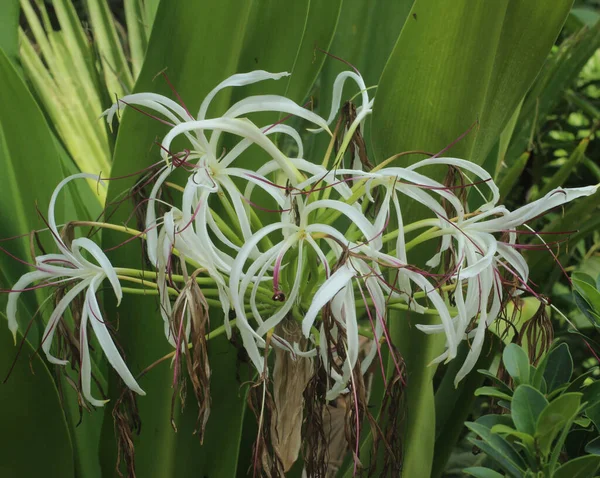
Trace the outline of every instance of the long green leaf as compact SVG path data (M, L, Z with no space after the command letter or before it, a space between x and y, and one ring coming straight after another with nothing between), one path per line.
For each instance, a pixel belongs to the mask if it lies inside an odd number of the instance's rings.
M7 56L14 62L17 60L18 54L18 29L20 8L19 5L19 0L6 0L2 6L2 12L0 16L0 48L2 48Z
M0 475L4 477L54 476L67 478L74 477L74 460L71 440L57 390L52 377L45 365L27 341L26 341L7 382L0 385L0 402L2 406L0 413L0 428L7 438L3 442L0 454ZM12 336L5 324L6 319L4 315L0 314L0 360L0 367L3 374L7 372L17 352L13 344Z

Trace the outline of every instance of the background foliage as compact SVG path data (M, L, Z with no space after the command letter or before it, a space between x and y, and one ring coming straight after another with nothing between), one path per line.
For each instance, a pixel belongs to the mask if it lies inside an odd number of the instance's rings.
M404 150L443 151L482 164L493 174L509 207L538 198L552 188L600 182L596 133L600 119L600 24L595 2L531 0L376 1L257 0L251 1L108 0L5 0L0 13L0 176L6 180L0 189L1 237L10 238L43 227L34 207L45 210L53 187L63 176L79 170L120 176L141 170L157 159L155 140L165 130L132 111L124 112L118 131L110 132L97 117L118 96L137 90L173 94L158 74L165 69L170 81L192 111L213 86L230 74L257 69L292 72L292 76L269 86L269 93L284 94L319 111L329 111L331 79L348 66L325 54L326 50L359 68L369 86L377 84L375 112L366 132L370 156L377 162ZM95 477L116 475L117 451L113 412L122 388L103 361L95 363L99 381L112 400L104 409L83 410L65 375L36 356L45 315L43 292L29 295L21 326L33 325L8 381L0 387L0 427L4 431L0 455L1 476L66 476ZM482 415L498 406L481 388L499 368L500 339L478 365L490 373L470 375L456 390L451 384L455 365L426 367L444 344L415 330L414 322L426 318L397 314L391 318L393 338L408 367L404 431L404 476L454 476L469 466L473 476L497 476L474 468L497 467L494 453L472 454L472 441L489 433L481 428ZM138 400L143 431L132 437L136 452L136 469L139 477L190 476L247 476L256 427L246 408L246 388L235 378L240 372L237 350L223 338L211 343L213 408L202 447L191 433L196 413L192 404L176 414L177 433L171 425L171 372L164 362L140 379L148 395ZM530 251L532 279L578 329L554 312L552 316L556 339L569 345L573 360L572 383L588 386L596 377L600 309L592 289L600 273L599 193L535 223L537 231L573 231L569 247L560 246L557 256L578 287L576 294L547 252ZM118 323L119 339L131 368L138 373L168 352L154 299L125 300L118 309L107 299L105 316ZM85 185L70 188L63 214L96 218L103 207ZM4 253L0 258L0 280L6 289L27 269ZM1 329L0 363L7 372L16 353L6 329ZM538 389L514 375L506 364L506 347L503 364L513 381L504 385L512 397ZM220 94L213 106L215 114L226 109L239 96L258 92L251 87ZM30 259L29 237L0 242L10 254ZM122 262L141 267L140 246L132 242L116 252ZM104 204L109 208L134 179L112 182ZM566 438L592 432L594 425L573 417ZM510 411L518 433L536 434L529 424L515 418L515 408ZM568 458L598 453L598 447L572 447ZM306 157L319 162L325 145L315 141ZM373 409L380 407L382 388L376 378L372 394ZM360 455L365 466L369 464L370 438L367 433ZM125 203L111 220L126 221L132 207ZM118 237L105 233L101 239L105 248L117 245ZM534 315L523 306L516 328ZM573 474L564 464L553 476ZM421 213L416 207L408 217L416 220ZM516 436L504 430L497 438ZM406 156L404 162L416 161L418 156Z

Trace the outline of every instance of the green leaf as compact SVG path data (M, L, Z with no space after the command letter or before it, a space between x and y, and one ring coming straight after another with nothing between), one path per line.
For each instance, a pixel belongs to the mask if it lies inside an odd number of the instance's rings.
M493 470L487 468L479 467L470 467L463 470L465 474L479 478L501 478L505 476Z
M318 71L319 64L305 65L308 45L312 49L317 38L327 44L333 34L339 1L320 5L315 2L290 3L282 1L240 3L235 0L194 2L178 1L161 2L153 27L144 63L134 92L148 91L174 96L165 82L154 77L165 68L174 87L190 111L196 111L205 95L220 82L236 72L262 68L278 71L294 69L296 83L289 87L294 95L304 95ZM142 436L135 440L138 475L146 477L179 476L235 477L237 467L245 471L250 463L237 463L247 388L240 388L236 381L237 351L227 340L221 338L210 345L212 411L207 426L207 438L201 448L191 433L194 421L194 406L188 405L182 415L174 417L181 431L175 436L170 423L172 369L163 365L145 375L140 383L148 395L138 402L143 426ZM121 317L119 335L129 363L137 365L139 371L169 351L154 299L124 299L119 309L107 302L107 310ZM156 138L165 135L168 129L133 110L125 110L116 144L112 176L122 176L145 168L159 159L158 148L150 149ZM114 474L115 448L112 420L107 413L103 433L104 473ZM141 267L139 245L131 243L114 252L116 262ZM218 115L224 112L239 89L229 88L222 91L211 104L210 114ZM283 92L288 87L287 79L246 88L246 93ZM133 184L134 179L111 183L109 201ZM103 241L107 248L123 241L119 234L106 234ZM123 206L111 219L118 222L126 219L132 209ZM218 327L223 319L214 313L211 317L211 328ZM312 15L322 15L322 23L308 22ZM111 396L119 394L115 382L111 381ZM135 346L143 341L144 347Z
M600 403L600 381L596 381L586 386L581 390L583 394L582 402L587 403L586 407L590 407Z
M442 381L435 392L435 418L436 438L431 478L441 477L447 467L447 463L463 433L464 427L464 422L472 412L476 397L474 392L483 382L485 378L482 373L470 373L456 387L454 383L455 377L470 349L468 342L464 340L459 346L456 360L447 365ZM486 340L489 345L480 355L474 368L479 369L489 368L501 347L502 341L490 332L486 332Z
M513 343L511 343L504 348L503 355L503 362L506 369L510 376L512 377L516 384L526 384L529 380L530 367L529 360L525 351L519 346Z
M548 59L524 101L514 137L507 154L509 164L527 150L533 131L537 131L539 125L555 107L561 99L566 88L574 82L582 68L600 45L600 22L592 28L583 28L570 38L563 42L558 50Z
M475 391L475 396L488 396L496 398L504 399L510 401L514 398L509 394L495 387L485 386L481 387Z
M600 456L594 455L588 455L573 459L559 467L552 476L555 478L592 478L600 466Z
M548 404L547 399L536 389L528 385L519 385L516 389L513 395L513 399L511 403L511 414L516 427L518 431L533 435L536 430L536 424L539 416L544 409Z
M120 97L130 92L133 88L134 80L116 29L114 18L106 0L86 0L86 6L88 11L96 46L100 57L100 61L103 66L103 72L109 95L111 98L116 95Z
M464 424L472 431L482 438L482 440L469 439L471 442L480 448L492 458L505 470L512 476L519 478L523 476L524 471L527 467L523 459L513 447L502 436L492 433L487 427L472 422L468 422Z
M138 92L150 91L171 96L172 92L164 81L153 78L166 67L170 80L190 111L197 111L204 96L221 81L236 72L251 3L240 3L234 0L193 2L177 0L161 2L152 31L144 64L134 90ZM207 426L225 433L227 441L206 439L202 447L191 433L174 434L170 420L172 371L167 363L152 370L141 379L140 384L148 395L139 399L139 410L143 426L141 436L135 439L137 475L147 478L170 476L193 476L230 477L236 475L238 450L245 403L245 391L231 385L236 375L236 350L228 346L226 355L215 355L222 348L216 344L209 348L212 369L211 390L215 398ZM133 373L137 373L172 350L166 339L154 299L125 297L119 308L106 300L107 318L120 317L119 338ZM115 147L112 176L123 176L145 168L159 159L158 148L151 148L156 138L164 136L168 129L135 111L125 109ZM103 476L115 476L116 446L110 405L106 412L102 437ZM112 258L120 264L142 268L140 244L130 243L116 250ZM211 113L223 113L229 104L231 89L227 89L217 96L211 106ZM134 179L110 183L108 196L110 201L132 186ZM104 234L104 247L116 246L125 239L117 234ZM117 211L111 221L125 221L132 209L128 205ZM110 395L116 398L121 392L111 374ZM211 327L219 326L221 319L215 314L211 319ZM179 468L180 461L188 466L185 470ZM190 420L189 416L181 421L180 426ZM192 413L193 407L188 406L186 413Z
M600 433L600 403L596 403L596 404L586 409L585 412L588 418L590 418L596 427L596 428Z
M7 382L0 385L0 402L2 406L0 413L0 428L8 439L3 440L0 465L0 476L7 477L52 476L68 478L74 476L74 460L71 440L55 384L50 373L35 350L26 341ZM5 324L6 317L0 313L0 369L6 374L18 351L13 342L12 336ZM18 339L23 339L19 334Z
M2 211L2 237L12 237L27 234L32 230L44 228L45 224L38 218L36 203L43 215L47 213L48 203L53 190L62 177L60 160L53 137L44 117L27 88L25 84L4 52L0 50L0 102L3 106L0 110L0 176L3 180L3 185L0 189L0 211ZM7 255L0 253L0 268L7 283L2 288L9 289L23 273L30 269ZM2 247L18 258L31 262L29 243L28 238L2 242ZM41 290L34 294L24 294L21 300L30 313L20 316L28 319L34 315L37 305L34 298L41 300L45 297ZM63 220L62 202L57 208L57 221ZM41 234L43 242L48 245L49 236ZM35 343L34 334L28 337ZM21 330L25 330L22 323Z
M535 435L539 442L540 450L545 457L550 452L551 446L560 431L577 413L580 405L582 394L578 393L565 393L554 400L542 411L538 418L536 426Z
M2 13L0 17L0 46L12 62L16 62L18 55L18 30L20 9L19 4L19 0L5 0L2 5Z
M495 426L499 424L514 428L514 424L512 418L509 414L488 414L478 418L476 421L477 424L482 425L491 430Z
M595 314L600 314L600 292L595 286L595 281L590 277L582 273L573 273L572 280L574 291L578 293L587 303Z
M507 4L503 18L502 29L495 52L493 69L488 81L485 101L479 119L482 128L478 131L473 153L474 161L481 162L486 157L515 110L531 86L543 65L562 27L573 4L573 0L559 0L554 2L550 10L546 0L511 0ZM491 166L487 169L493 173L496 168Z
M141 69L147 46L152 24L149 22L143 0L125 0L123 2L126 21L128 42L130 50L133 78L137 78Z
M496 376L496 375L492 373L488 370L482 369L478 369L477 372L483 375L487 378L491 380L501 391L507 394L512 394L512 391L510 387Z
M585 450L588 453L596 455L600 455L600 437L597 437L591 441L586 445Z
M552 349L548 354L544 371L544 378L546 382L548 394L569 382L573 371L573 361L567 344L563 343Z
M514 437L518 439L530 450L534 453L534 438L531 434L523 432L518 431L511 427L501 424L494 426L491 430L492 433L497 433L503 435L510 436Z

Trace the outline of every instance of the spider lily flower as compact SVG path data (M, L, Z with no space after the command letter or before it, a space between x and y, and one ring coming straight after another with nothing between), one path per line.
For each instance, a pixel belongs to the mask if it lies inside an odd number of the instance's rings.
M326 276L330 274L331 266L326 255L313 236L329 238L330 245L335 242L344 244L348 242L340 232L327 224L311 223L309 216L316 211L324 209L335 208L340 211L357 226L365 237L371 238L377 235L373 226L359 210L340 201L330 200L318 200L310 203L300 196L286 196L288 205L279 222L267 225L253 234L240 250L231 268L229 287L233 306L236 312L237 324L250 358L258 371L263 371L264 360L257 347L265 345L264 335L282 321L301 300L301 293L307 272L306 267L307 247L313 250ZM283 305L269 317L263 319L257 306L257 294L259 285L267 280L273 283L273 301L282 301ZM258 243L266 237L275 237L279 234L284 237L245 267ZM258 327L254 328L250 324L244 308L249 285L253 284L250 294L249 303ZM281 274L286 267L294 271L288 285L289 290L281 291ZM292 344L288 344L280 337L275 342L281 344L297 353L314 354L314 351L300 351ZM339 259L339 248L331 247L336 253L335 260ZM293 256L294 263L286 262L288 256Z
M516 228L556 207L563 205L575 199L593 194L599 188L595 186L567 189L557 188L544 197L511 212L503 206L497 206L468 218L459 219L455 222L448 221L442 232L452 238L454 246L451 251L452 256L457 268L452 277L456 284L455 297L458 314L454 321L456 334L460 337L473 338L469 353L455 380L456 384L472 370L482 349L485 330L497 317L501 309L502 295L501 271L506 271L516 279L522 288L528 289L529 268L518 250L516 242L517 233ZM440 333L445 332L440 325L418 326L423 331L429 333ZM474 331L467 332L469 326L476 317L479 323ZM508 237L506 243L495 238L494 234L501 234ZM447 357L447 351L435 361L442 360ZM465 297L462 284L466 282L466 295Z
M84 178L100 181L98 176L83 173L73 175L60 182L51 196L47 220L49 229L60 253L42 255L35 258L35 271L24 274L17 282L8 297L7 314L9 327L16 339L18 299L22 292L33 288L27 288L34 282L43 281L40 286L64 284L75 284L60 300L51 314L43 335L42 348L49 362L60 365L66 365L68 361L55 357L51 352L52 341L58 324L66 310L78 295L85 292L85 297L79 327L80 368L83 397L95 406L102 406L107 401L95 399L91 393L91 361L88 342L88 322L98 339L99 343L109 362L130 389L141 395L145 395L126 365L111 337L103 317L95 294L107 278L119 304L122 298L122 289L115 270L107 257L98 245L84 237L74 239L69 246L60 236L56 223L54 210L58 194L66 184L75 179ZM86 258L84 254L91 256L93 261Z
M233 105L221 118L205 119L210 104L219 91L228 87L246 85L269 79L278 79L289 74L257 71L249 73L234 75L221 83L209 93L202 103L197 118L193 118L185 107L158 95L142 93L125 97L120 101L128 105L136 104L149 107L170 120L172 128L163 140L161 153L166 165L159 174L150 195L146 221L149 258L154 265L157 261L157 240L155 203L158 192L181 158L174 158L169 151L171 142L182 133L192 144L185 157L185 164L193 169L184 193L186 201L182 208L185 220L190 221L194 213L200 218L207 216L203 213L198 214L197 205L206 209L207 197L211 193L223 190L227 192L239 217L244 240L251 235L244 203L231 178L241 177L255 183L272 194L266 182L255 179L253 172L230 166L251 144L256 144L267 152L278 164L290 181L296 182L301 179L298 172L267 136L276 133L291 135L297 144L301 142L299 136L293 129L283 125L270 125L263 129L241 116L255 112L268 111L296 115L328 130L326 122L317 115L282 96L271 95L253 96L242 100ZM222 132L233 134L241 138L240 142L222 158L217 148ZM108 121L112 121L118 103L105 112ZM219 235L218 229L209 220L209 225L213 233ZM213 131L208 140L206 136L207 130Z

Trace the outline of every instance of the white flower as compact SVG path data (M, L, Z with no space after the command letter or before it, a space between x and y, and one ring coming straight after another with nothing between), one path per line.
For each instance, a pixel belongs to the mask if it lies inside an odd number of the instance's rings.
M98 245L84 237L74 239L69 247L61 238L56 224L54 210L58 194L65 185L72 180L85 177L99 182L99 177L89 174L76 174L61 181L51 197L48 215L48 226L60 254L48 254L36 257L35 263L36 271L25 274L17 281L8 297L7 314L10 329L15 337L18 329L17 317L17 304L19 296L34 282L43 281L40 286L60 284L74 284L58 303L50 316L43 335L42 348L49 362L65 366L68 362L53 356L50 350L56 328L64 313L76 296L85 291L85 298L79 328L80 367L82 390L84 397L95 406L102 406L106 401L94 399L91 393L91 361L88 343L88 323L90 324L109 362L129 388L141 395L146 395L128 369L112 339L102 315L96 296L97 290L107 278L119 303L122 297L122 290L116 272L107 257ZM93 258L93 262L84 257L84 252Z
M458 219L454 222L448 220L441 232L452 239L452 249L449 242L442 252L449 249L457 268L452 277L456 284L455 297L458 315L453 322L456 335L460 337L466 337L468 328L474 319L478 318L477 328L467 335L473 338L468 356L456 377L456 384L472 370L482 349L485 330L497 317L501 309L502 295L501 271L506 271L516 279L522 288L527 289L529 270L527 264L515 246L517 234L516 228L556 207L567 203L575 199L593 194L599 186L590 186L581 188L565 189L559 188L550 192L545 196L514 211L510 211L503 206L487 207L485 211L468 218ZM447 332L438 325L418 327L428 333ZM497 233L508 236L507 242L501 242L493 235ZM435 361L442 360L448 356L447 351ZM439 262L439 254L432 260L434 264ZM466 297L463 290L463 283L466 283Z

